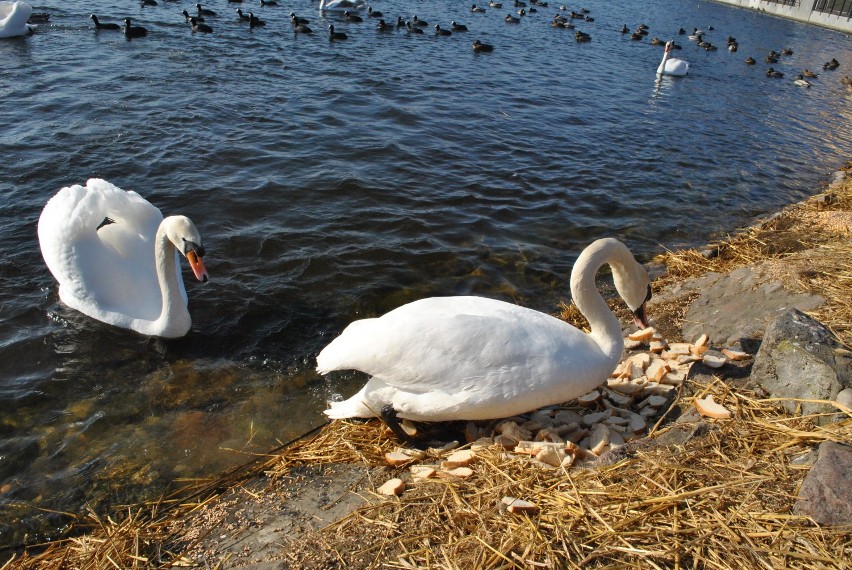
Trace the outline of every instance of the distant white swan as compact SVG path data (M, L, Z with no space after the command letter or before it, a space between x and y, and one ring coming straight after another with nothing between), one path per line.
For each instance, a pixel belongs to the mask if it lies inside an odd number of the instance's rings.
M674 42L670 41L666 43L663 58L657 70L657 75L662 75L683 76L687 75L689 68L689 63L683 60L675 58L670 58L670 52Z
M360 10L366 8L366 2L363 0L321 0L319 7L320 11L337 11L341 12L345 11Z
M5 1L0 1L0 38L5 38L29 35L32 31L31 27L26 24L32 12L32 7L25 2L17 1L13 2Z
M423 421L475 420L506 417L576 398L598 386L607 379L623 354L623 334L620 324L596 288L595 275L603 263L611 265L616 289L644 327L644 303L650 296L649 277L622 242L609 238L595 241L581 253L571 273L571 291L574 302L589 322L592 331L588 334L550 315L501 301L471 296L429 298L409 303L377 318L354 321L317 356L318 371L323 375L334 370L358 369L373 376L363 388L348 400L332 403L324 413L332 418L370 417L387 412L389 407L402 418Z
M199 234L193 223L184 216L163 217L159 210L133 191L125 191L103 180L90 178L85 187L79 185L63 188L46 204L38 223L39 243L45 262L59 284L59 297L66 305L100 321L148 335L172 338L184 336L189 330L191 323L182 276L178 270L178 252L186 257L196 277L201 281L207 281L208 275L202 261L204 251Z

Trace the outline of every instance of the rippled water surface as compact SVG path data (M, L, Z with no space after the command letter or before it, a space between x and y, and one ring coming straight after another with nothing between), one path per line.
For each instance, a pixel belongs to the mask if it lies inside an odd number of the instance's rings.
M567 295L567 277L577 253L594 238L616 235L643 257L669 247L695 244L808 194L852 153L852 105L839 80L852 69L852 41L841 33L711 3L655 0L587 1L594 22L576 23L594 39L578 45L571 32L549 27L556 3L511 25L502 20L511 7L471 15L468 2L377 0L373 5L391 20L414 15L445 28L456 19L472 31L438 38L430 27L422 37L321 16L309 0L281 0L278 8L245 3L242 8L260 15L268 25L250 30L224 0L211 0L213 35L192 34L179 12L195 5L185 0L143 9L133 2L95 0L34 5L53 16L31 38L0 41L0 197L0 545L14 544L60 530L66 518L46 511L77 511L156 497L182 479L214 474L318 425L327 399L351 393L361 377L322 379L313 372L315 354L350 321L429 295L472 293L504 298L549 312ZM61 188L94 176L137 191L167 214L190 215L203 235L211 281L202 286L185 274L193 319L191 334L180 340L149 339L93 321L64 307L38 249L35 226L44 203ZM707 53L681 35L679 56L693 65L688 78L654 78L663 49L618 33L645 22L652 36L671 39L679 28L714 27L706 36L720 51ZM93 30L91 12L110 22L129 16L150 30L147 38L127 41L121 33ZM764 77L766 52L790 46L795 51L774 66L787 74L783 80ZM293 36L288 17L291 10L311 20L314 36ZM794 87L792 77L804 67L821 71L810 90ZM350 38L331 44L323 32L330 21ZM470 44L477 38L497 46L492 54L473 54ZM738 54L723 49L728 34L741 42ZM832 56L842 64L836 72L820 70ZM743 64L749 54L760 60L756 67Z

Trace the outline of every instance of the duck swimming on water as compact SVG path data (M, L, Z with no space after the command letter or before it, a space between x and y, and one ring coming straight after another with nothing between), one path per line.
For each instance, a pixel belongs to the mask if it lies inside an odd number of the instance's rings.
M97 30L120 30L121 26L116 23L101 23L96 15L92 14L90 17L93 21Z
M124 35L128 38L138 38L147 36L147 29L143 27L139 26L131 26L131 18L125 18L124 23Z

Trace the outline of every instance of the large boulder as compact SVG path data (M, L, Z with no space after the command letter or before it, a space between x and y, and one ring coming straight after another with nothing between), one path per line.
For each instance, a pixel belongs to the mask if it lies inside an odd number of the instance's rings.
M755 359L750 378L751 387L764 390L770 397L792 399L783 405L793 413L799 405L804 414L829 413L838 411L833 405L800 400L836 400L840 392L846 388L852 388L852 360L825 326L796 309L789 309L769 325Z
M795 514L813 518L817 523L825 525L841 525L852 524L852 472L852 447L829 441L826 441L819 446L819 456L803 482L793 510Z

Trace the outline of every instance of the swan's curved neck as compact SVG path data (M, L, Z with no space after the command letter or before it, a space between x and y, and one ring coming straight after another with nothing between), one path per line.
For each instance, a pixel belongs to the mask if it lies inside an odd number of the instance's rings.
M166 228L167 220L163 220L158 228L154 243L156 271L162 299L162 310L157 322L162 326L165 333L174 328L187 328L190 321L189 312L180 292L180 288L177 271L176 254L174 246L168 237Z
M572 271L570 283L572 298L578 309L587 319L591 328L590 337L607 357L617 360L621 357L623 350L623 341L621 325L602 297L596 286L595 277L602 264L610 264L616 271L621 264L621 256L625 253L629 256L629 252L623 245L624 252L609 243L596 243L586 248L578 258Z
M662 73L664 72L666 63L670 56L670 53L668 48L667 47L664 51L664 55L662 60L658 68L658 73Z

